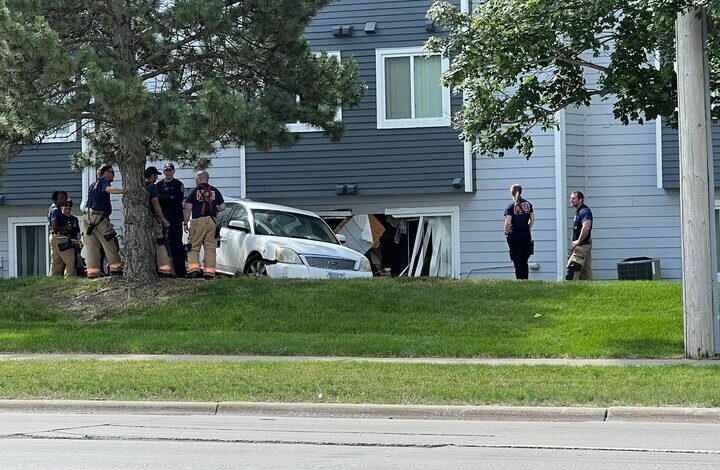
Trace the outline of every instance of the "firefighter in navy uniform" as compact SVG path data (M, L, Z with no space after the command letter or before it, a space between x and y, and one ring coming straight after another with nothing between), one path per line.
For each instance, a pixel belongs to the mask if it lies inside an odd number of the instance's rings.
M202 275L207 279L214 279L216 272L217 225L216 218L217 213L225 209L224 199L219 190L209 184L209 174L205 171L201 171L196 174L195 181L197 187L190 192L184 207L184 229L188 231L191 248L188 254L188 273L186 277L196 278ZM204 272L200 266L199 253L201 248L204 248L205 257L204 262ZM192 223L187 227L192 215Z
M158 190L155 183L160 173L155 166L149 166L144 172L148 194L148 206L152 219L152 225L153 237L156 241L156 264L159 277L172 277L172 271L168 251L166 245L165 231L170 224L164 215L159 202Z
M63 215L61 208L67 205L68 195L65 191L60 190L53 192L52 196L53 204L50 206L47 217L51 234L49 238L51 257L50 276L57 276L72 277L76 275L75 264L75 255L70 237L72 228L70 219Z
M535 221L535 216L532 204L521 197L522 193L522 187L518 184L513 184L510 189L513 202L507 205L504 214L505 219L504 226L504 230L509 249L510 256L515 268L516 279L529 279L529 269L528 262L533 250L533 243L531 233L531 229Z
M181 181L174 178L175 172L175 168L173 163L165 163L163 171L164 179L154 183L158 191L159 202L163 213L165 217L169 222L168 232L170 249L174 273L178 277L185 277L187 273L185 264L186 258L186 253L183 244L183 204L185 187Z
M89 279L101 276L101 247L109 261L110 275L122 275L122 264L118 252L117 234L109 219L112 209L110 198L110 194L123 194L124 190L111 186L114 176L114 171L111 165L104 165L99 168L96 181L90 185L88 193L88 201L83 218L85 229L85 243L87 250L87 275Z
M68 199L65 205L61 209L62 213L70 222L71 229L70 232L70 239L72 243L75 255L75 269L78 276L84 276L86 267L85 262L81 255L81 251L83 247L81 236L82 233L79 220L72 212L73 203L72 199Z

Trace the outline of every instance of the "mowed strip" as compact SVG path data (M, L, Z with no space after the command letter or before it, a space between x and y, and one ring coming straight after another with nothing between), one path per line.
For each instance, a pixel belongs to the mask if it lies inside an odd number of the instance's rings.
M720 372L717 368L685 366L512 366L374 363L341 363L308 361L228 362L119 361L75 360L48 361L23 360L0 363L0 398L27 399L84 399L172 401L234 401L398 404L570 406L659 406L720 407Z
M51 352L290 355L416 357L503 357L650 358L683 357L681 285L677 282L523 282L494 280L468 281L437 279L381 279L328 282L236 278L207 282L179 280L139 285L120 280L70 280L42 278L0 280L0 352Z

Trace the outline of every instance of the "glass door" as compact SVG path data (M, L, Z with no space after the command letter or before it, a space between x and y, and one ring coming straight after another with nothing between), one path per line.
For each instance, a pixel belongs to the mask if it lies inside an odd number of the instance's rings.
M12 225L14 238L13 242L14 253L13 262L11 268L11 275L17 277L29 277L46 276L49 272L49 253L47 223L43 222L17 222Z

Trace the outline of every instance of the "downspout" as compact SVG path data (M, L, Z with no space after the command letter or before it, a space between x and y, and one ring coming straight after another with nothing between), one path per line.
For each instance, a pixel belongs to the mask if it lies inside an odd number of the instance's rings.
M566 133L566 112L564 109L556 113L555 118L558 124L554 134L555 161L556 211L556 269L557 281L564 280L565 265L567 246L567 204L565 200L565 194L567 186L567 156Z

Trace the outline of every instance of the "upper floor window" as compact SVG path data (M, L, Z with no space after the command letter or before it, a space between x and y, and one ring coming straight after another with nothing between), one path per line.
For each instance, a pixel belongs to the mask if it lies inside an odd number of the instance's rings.
M294 123L288 123L287 127L290 132L320 132L324 129L306 123L296 122ZM336 109L334 120L336 122L342 121L342 109L339 105ZM328 56L336 57L339 62L341 59L341 53L338 51L326 51ZM319 57L320 53L317 52L313 54ZM299 101L299 97L295 98Z
M76 140L76 124L73 122L68 124L58 129L54 134L46 136L42 141L43 143L58 142L67 142Z
M449 68L449 61L438 54L426 55L420 46L414 48L386 49L376 49L377 109L377 128L437 127L450 125L450 89L441 85L442 74Z

